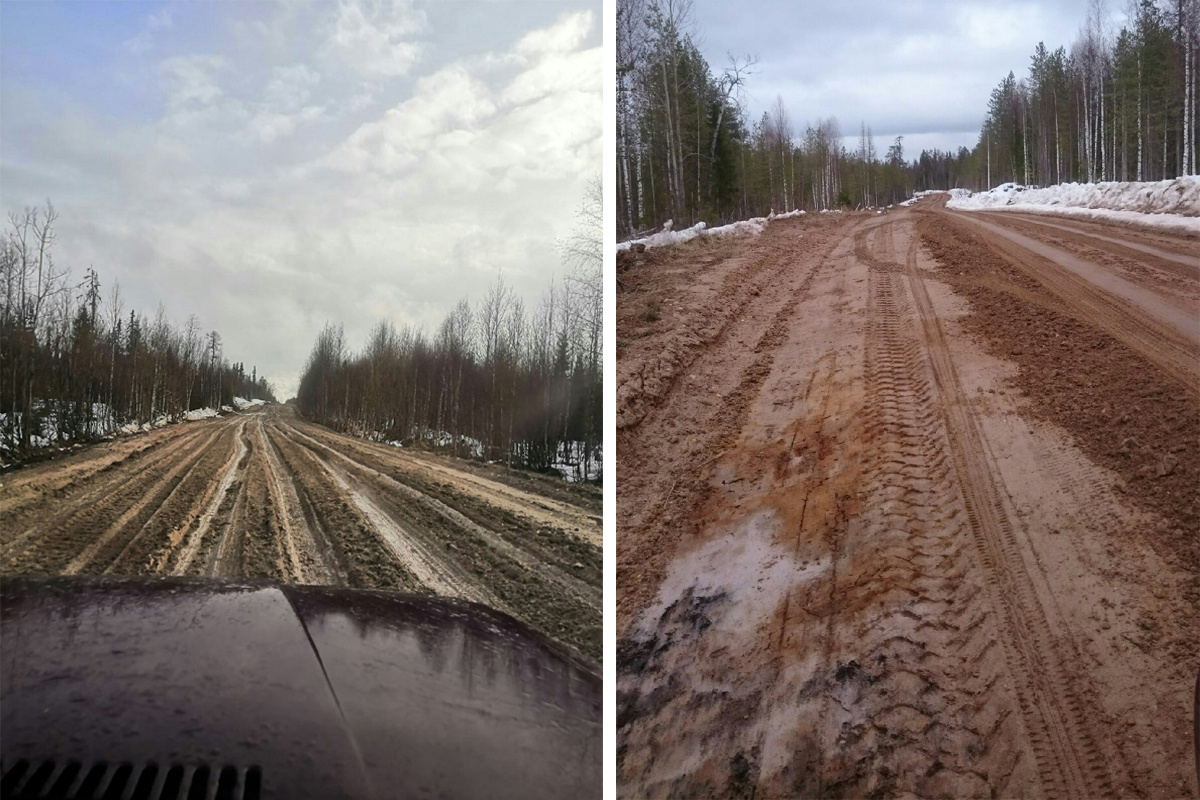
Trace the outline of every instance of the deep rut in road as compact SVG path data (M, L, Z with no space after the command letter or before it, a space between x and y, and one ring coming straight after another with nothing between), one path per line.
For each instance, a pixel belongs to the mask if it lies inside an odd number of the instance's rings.
M558 487L543 499L529 489L539 482L506 475L501 468L473 467L469 473L432 454L404 457L437 477L438 498L405 483L388 455L342 435L299 422L289 407L272 406L263 411L190 423L84 449L66 458L6 474L0 487L0 571L5 574L211 575L398 590L476 600L515 615L543 633L593 658L600 658L601 556L591 489ZM454 486L474 487L473 491L456 492Z
M1073 424L1049 424L1013 378L1021 367L1003 361L973 312L991 314L979 292L1004 292L1008 325L1022 325L1021 302L1036 315L1061 306L1045 286L1008 283L1004 272L971 269L946 247L939 263L924 248L917 229L921 211L847 216L825 266L813 274L811 287L773 321L781 332L767 359L739 350L737 340L709 344L691 363L708 385L726 385L760 361L766 369L732 411L735 429L697 449L662 433L706 419L712 407L686 383L664 396L643 421L621 432L618 552L665 551L661 573L619 558L618 781L625 796L1181 796L1194 792L1187 753L1191 681L1197 664L1197 607L1186 599L1200 569L1163 530L1195 503L1195 488L1179 495L1122 493L1123 478L1095 458ZM681 457L695 466L694 489L676 511L666 488ZM703 250L685 247L653 264L689 280L686 264ZM1175 411L1166 392L1152 395L1170 418L1195 425L1195 409ZM1100 319L1080 342L1093 355L1115 351L1092 345L1111 330ZM1092 386L1066 386L1058 402L1073 409ZM1158 361L1140 362L1151 382L1176 380ZM626 484L664 486L657 495L625 490ZM1171 467L1192 475L1190 450ZM791 267L795 282L809 273L802 259ZM771 240L788 263L786 236Z

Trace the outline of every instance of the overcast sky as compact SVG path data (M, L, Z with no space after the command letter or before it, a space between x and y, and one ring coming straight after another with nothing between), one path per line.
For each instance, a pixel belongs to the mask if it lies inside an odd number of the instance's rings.
M904 135L905 156L913 158L924 148L954 149L975 145L991 91L1010 70L1020 77L1027 74L1030 57L1039 39L1050 48L1069 46L1085 20L1087 0L1036 0L1029 2L981 2L974 0L837 0L833 2L778 2L774 0L749 0L739 3L694 0L694 34L715 75L728 63L728 54L757 54L760 60L747 85L750 119L757 119L781 95L798 135L818 118L837 117L843 132L856 148L861 120L872 126L877 150L881 156L896 135ZM1115 16L1123 2L1108 2Z
M6 212L51 199L60 211L58 261L80 276L90 263L107 287L118 278L128 307L152 314L161 301L178 326L192 313L222 334L227 358L255 366L288 398L321 324L344 322L351 346L360 347L371 324L382 318L434 328L458 298L478 299L501 272L531 308L561 268L553 239L570 230L587 181L602 170L600 2L461 2L373 5L366 3L3 3L0 7L0 204Z

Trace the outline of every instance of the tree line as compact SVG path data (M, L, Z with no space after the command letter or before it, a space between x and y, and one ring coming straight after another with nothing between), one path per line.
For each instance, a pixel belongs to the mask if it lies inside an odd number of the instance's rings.
M598 180L589 189L575 232L559 245L569 271L563 284L549 287L532 311L500 278L474 306L466 298L458 302L432 335L416 325L397 327L389 320L377 322L361 351L350 351L341 325L327 325L318 336L301 377L297 402L301 414L339 431L406 443L423 442L453 450L457 454L542 471L562 468L576 479L599 480L602 445L603 374L602 361L602 195Z
M916 189L945 189L957 186L979 190L1010 181L1034 186L1070 182L1123 181L1152 181L1197 174L1197 71L1200 66L1200 0L1131 0L1124 23L1114 31L1103 0L1091 0L1084 24L1072 45L1051 50L1042 42L1034 48L1027 76L1019 78L1011 71L992 92L977 146L970 152L932 153L914 175Z
M1199 0L1131 0L1125 24L1114 32L1102 0L1091 0L1087 19L1074 44L1051 51L1041 42L1033 52L1028 77L1006 76L992 93L976 147L950 151L928 150L907 161L901 136L877 146L871 127L861 121L855 147L854 131L844 132L836 118L820 119L799 131L780 98L756 120L747 116L743 95L757 64L752 55L733 55L717 70L707 63L695 43L691 0L617 0L617 238L646 234L672 218L678 228L701 220L714 224L800 208L813 210L881 206L904 200L917 190L959 187L981 190L1010 180L1038 186L1070 181L1157 180L1196 173Z
M44 209L30 208L9 215L8 228L0 242L0 444L12 454L26 453L42 437L62 441L93 438L127 425L177 419L190 410L231 404L235 396L274 401L272 386L252 368L248 375L243 364L225 361L219 332L204 332L194 314L181 330L172 325L161 305L153 316L125 310L118 283L114 282L105 298L98 272L89 266L79 284L73 281L70 270L54 263L57 212L49 201Z
M691 0L617 0L617 234L622 239L654 229L670 218L680 225L702 221L717 223L803 208L814 209L883 205L905 199L911 191L911 174L900 136L878 149L871 127L861 122L857 148L846 148L837 118L820 119L798 131L781 98L755 121L748 118L742 93L755 70L756 58L750 55L730 55L728 63L715 72L694 45Z

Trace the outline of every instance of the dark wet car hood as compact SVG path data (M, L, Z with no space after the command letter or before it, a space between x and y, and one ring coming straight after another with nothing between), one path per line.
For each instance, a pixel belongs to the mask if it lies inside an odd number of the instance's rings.
M0 585L0 748L5 796L17 796L16 787L57 786L64 796L107 796L115 783L126 782L129 797L185 797L205 783L207 797L581 797L601 795L602 689L598 669L509 617L478 605L380 592L192 579L8 579Z

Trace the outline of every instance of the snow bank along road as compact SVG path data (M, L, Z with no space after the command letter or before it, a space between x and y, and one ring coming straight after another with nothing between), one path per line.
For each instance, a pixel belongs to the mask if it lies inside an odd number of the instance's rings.
M270 406L254 412L174 426L88 448L74 455L0 477L0 574L162 574L262 577L288 582L343 585L434 594L481 602L506 612L597 660L601 652L601 498L594 488L408 451L344 436L297 419L288 406Z
M1191 754L1191 693L1200 660L1200 277L1196 240L1055 218L949 210L934 198L885 215L817 215L774 225L756 239L701 242L622 258L618 266L618 779L624 796L881 796L1178 797L1196 794Z

